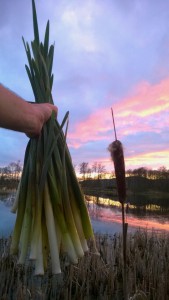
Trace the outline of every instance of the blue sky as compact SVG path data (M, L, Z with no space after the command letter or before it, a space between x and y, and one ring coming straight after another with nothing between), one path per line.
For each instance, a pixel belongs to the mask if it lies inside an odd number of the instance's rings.
M113 127L110 108L113 107L114 111L118 139L123 143L126 164L126 168L136 168L141 166L151 168L157 168L164 165L169 168L169 79L169 1L163 0L138 0L134 1L128 0L90 0L82 1L36 0L36 4L41 38L43 39L46 22L50 19L50 39L51 43L55 42L55 51L53 71L54 75L53 97L59 109L58 118L60 122L68 109L70 113L70 120L68 136L68 143L74 165L79 165L82 161L91 164L96 161L101 163L109 170L113 169L107 147L114 139ZM0 0L0 82L18 94L26 100L33 100L32 90L24 67L27 61L22 41L22 35L29 43L33 38L31 1L25 0L6 1ZM25 149L28 139L24 134L0 129L0 165L6 165L12 161L23 160Z

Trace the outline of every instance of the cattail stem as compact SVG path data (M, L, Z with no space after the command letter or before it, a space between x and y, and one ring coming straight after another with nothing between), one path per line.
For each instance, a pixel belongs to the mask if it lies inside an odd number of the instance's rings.
M125 215L124 206L124 202L122 202L122 232L123 244L122 242L123 248L123 288L124 300L128 300L128 296L127 283L127 259L126 255L127 249L127 235L128 223L125 222Z

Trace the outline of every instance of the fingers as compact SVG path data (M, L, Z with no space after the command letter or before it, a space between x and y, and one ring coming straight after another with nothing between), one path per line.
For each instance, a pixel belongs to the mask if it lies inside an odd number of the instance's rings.
M56 117L57 117L58 111L58 107L54 105L50 104L49 104L51 109L51 113L54 112Z
M31 103L31 121L28 127L28 130L25 131L26 135L29 137L33 138L39 136L44 125L49 119L51 116L53 111L55 113L55 117L57 117L58 111L58 107L49 103L43 103L37 104L39 103L35 103L32 105Z
M55 117L57 117L58 111L58 110L57 106L47 103L43 103L45 104L38 104L43 106L41 107L42 111L44 113L44 117L43 126L44 124L51 116L53 111L55 113Z

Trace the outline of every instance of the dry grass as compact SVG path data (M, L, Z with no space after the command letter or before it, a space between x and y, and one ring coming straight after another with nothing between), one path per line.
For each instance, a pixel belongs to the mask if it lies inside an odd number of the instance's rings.
M29 299L38 300L56 299L65 300L75 299L80 300L92 300L96 299L101 300L123 300L122 289L122 238L119 233L113 236L96 234L97 246L101 256L95 255L92 251L92 243L90 246L90 253L80 260L78 265L69 267L64 256L62 260L62 275L52 276L50 269L50 264L45 276L41 277L34 276L34 267L30 261L23 267L17 265L16 258L9 255L9 250L10 240L0 239L0 300L14 299L25 300ZM128 235L127 246L127 282L129 295L135 299L164 300L169 300L169 235L165 234L149 233L145 231L138 231L134 234ZM137 298L132 296L139 290L143 291L147 298Z

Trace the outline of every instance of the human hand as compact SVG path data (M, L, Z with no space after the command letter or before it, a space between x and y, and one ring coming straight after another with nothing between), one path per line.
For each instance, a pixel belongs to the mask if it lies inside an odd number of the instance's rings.
M57 107L51 104L47 103L39 103L41 104L33 103L33 104L26 101L19 96L14 93L0 84L0 127L8 129L25 133L29 137L35 137L39 135L45 122L49 119L52 114L53 110L57 116L58 111Z
M28 137L32 138L37 137L40 133L44 124L46 123L51 116L53 111L57 117L58 109L55 105L53 105L48 103L44 103L36 104L38 103L34 103L32 104L28 104L32 106L30 108L32 112L32 122L30 119L30 125L26 131L25 132Z

